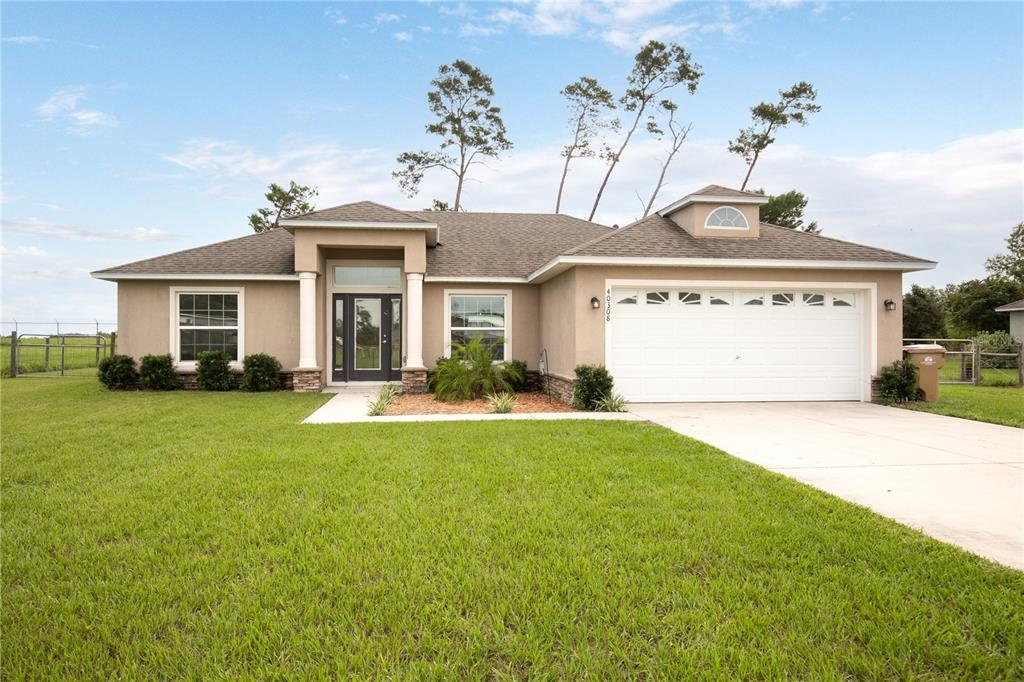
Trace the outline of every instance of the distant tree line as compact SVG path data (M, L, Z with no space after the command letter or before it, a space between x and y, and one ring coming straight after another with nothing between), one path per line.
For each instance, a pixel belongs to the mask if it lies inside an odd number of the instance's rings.
M903 298L903 334L905 338L972 338L981 333L1008 331L1010 317L1005 313L996 312L995 308L1024 298L1024 222L1020 222L1012 229L1007 241L1007 251L986 260L987 277L948 285L944 288L912 286Z

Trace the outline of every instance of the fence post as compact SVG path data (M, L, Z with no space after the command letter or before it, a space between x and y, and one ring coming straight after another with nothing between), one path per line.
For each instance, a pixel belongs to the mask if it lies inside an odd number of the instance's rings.
M45 339L44 346L44 371L48 372L50 363L50 342L51 338L48 334Z
M977 339L972 340L973 345L974 371L973 382L975 386L980 385L982 368L981 367L981 349Z
M109 351L109 355L112 356L116 353L116 348L117 332L115 331L110 333Z
M65 376L65 355L66 337L62 336L61 337L61 376Z
M1018 345L1018 355L1017 359L1018 369L1018 386L1024 386L1024 340Z
M17 351L18 335L16 330L11 332L10 369L10 375L13 379L18 376L18 353Z

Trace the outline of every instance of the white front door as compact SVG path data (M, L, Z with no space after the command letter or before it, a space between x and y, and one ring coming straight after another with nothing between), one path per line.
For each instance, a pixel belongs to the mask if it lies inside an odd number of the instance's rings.
M864 293L823 289L718 289L702 287L613 287L609 310L610 356L607 363L615 381L615 390L632 402L793 401L860 400L864 389Z

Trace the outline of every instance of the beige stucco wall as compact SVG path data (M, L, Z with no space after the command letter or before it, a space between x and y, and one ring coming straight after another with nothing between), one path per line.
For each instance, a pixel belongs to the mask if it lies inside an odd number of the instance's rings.
M575 318L573 347L576 363L605 364L604 309L605 281L610 279L657 280L768 282L814 282L875 283L877 287L877 357L879 367L902 358L902 276L900 272L877 271L777 269L624 267L578 266L576 270L573 304ZM882 302L890 297L897 305L896 311L888 312L882 308ZM602 310L593 310L590 306L590 299L597 295L602 301ZM550 337L566 333L557 327L543 331ZM564 339L547 340L548 345L565 344ZM560 364L557 372L552 365L552 372L562 374ZM877 373L877 368L870 368L871 373Z
M295 244L295 271L300 272L306 271L323 273L323 251L334 248L357 249L401 249L404 254L405 272L424 273L426 269L426 231L342 229L318 228L296 228L294 232Z
M709 236L727 238L757 238L759 234L759 204L732 204L724 203L703 203L691 204L667 217L691 234L698 237ZM721 206L730 206L740 211L746 219L748 224L749 230L715 229L706 229L704 226L710 213Z
M244 343L243 354L266 353L277 358L285 369L290 369L298 364L298 283L293 281L240 282L234 281L120 281L118 285L118 351L136 358L149 354L164 354L170 352L170 287L228 287L244 289Z
M423 354L426 365L432 368L436 363L436 359L444 355L446 345L444 299L446 293L511 292L511 324L508 334L513 359L525 361L530 369L537 369L537 358L539 351L539 329L540 287L534 285L514 284L428 283L424 284L423 321Z
M570 378L577 363L575 357L576 334L577 330L576 321L577 315L601 314L590 308L588 297L586 309L581 309L575 304L576 280L576 269L571 269L544 283L540 287L540 351L546 351L548 373Z

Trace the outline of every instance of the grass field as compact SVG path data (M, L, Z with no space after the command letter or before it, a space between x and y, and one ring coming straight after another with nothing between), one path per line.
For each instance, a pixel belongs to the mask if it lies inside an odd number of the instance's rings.
M964 385L940 385L938 401L931 403L911 403L906 406L911 409L974 420L1024 428L1024 388L1016 387L995 387Z
M984 357L982 361L981 385L990 386L1017 386L1020 380L1018 371L1015 367L1011 368L1000 368L991 366L999 360L995 358ZM964 356L956 355L950 355L945 358L945 365L939 370L940 376L940 381L961 381L964 377L961 366Z
M50 336L49 340L51 345L48 352L46 347L47 337L26 337L21 340L18 347L19 361L19 372L26 374L40 374L44 373L59 374L62 362L61 336ZM97 367L97 341L95 336L64 336L63 365L66 370L77 370ZM10 377L11 353L11 337L0 337L0 376ZM99 350L98 357L101 359L110 353L109 345L104 345ZM109 336L103 342L109 344Z
M2 678L137 678L579 678L1020 679L1024 674L1024 574L989 563L862 509L653 425L628 422L499 422L304 426L297 423L328 396L295 394L107 393L94 382L19 379L2 381Z

